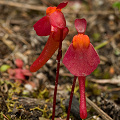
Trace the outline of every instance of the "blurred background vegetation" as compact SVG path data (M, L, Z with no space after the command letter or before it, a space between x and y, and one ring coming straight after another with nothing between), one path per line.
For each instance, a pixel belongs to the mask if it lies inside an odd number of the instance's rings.
M41 18L45 15L46 8L50 6L56 6L63 1L59 0L24 0L0 0L0 97L0 120L41 120L50 119L52 114L52 105L53 97L54 85L56 70L56 52L52 57L40 70L30 75L28 71L24 76L25 80L20 82L16 82L16 78L14 76L10 77L18 67L15 62L16 59L20 59L23 63L21 70L25 69L29 71L29 67L33 62L39 55L44 47L48 37L43 37L37 36L33 29L33 25ZM110 116L114 120L120 120L120 2L117 0L69 0L68 5L62 10L66 19L66 24L69 29L69 33L63 42L63 57L71 42L73 37L77 32L74 26L74 20L77 18L85 18L87 21L87 26L86 33L90 38L91 42L97 51L100 57L101 61L97 68L91 75L87 77L86 86L86 96L93 101L96 105ZM66 117L66 111L72 83L73 77L61 62L60 74L56 107L56 115L55 115L58 120L60 118L65 119ZM95 120L99 119L102 120L101 115L97 113L97 112L92 105L87 104L88 112L88 120ZM78 81L77 81L75 90L74 94L75 96L75 100L79 101L79 90ZM72 110L71 119L80 119ZM78 106L79 102L75 104ZM11 73L10 68L13 72Z

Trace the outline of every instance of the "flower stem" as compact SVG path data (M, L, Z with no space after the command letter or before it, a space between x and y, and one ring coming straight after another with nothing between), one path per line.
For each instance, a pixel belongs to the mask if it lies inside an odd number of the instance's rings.
M60 32L60 36L59 47L58 51L57 60L57 62L58 60L57 65L56 77L55 84L54 94L53 105L53 109L52 116L52 120L54 120L55 114L56 98L57 92L57 88L59 75L60 61L60 60L62 56L62 45L63 35L63 31L61 28Z
M76 80L77 76L74 76L74 78L72 88L70 96L69 105L67 115L67 119L65 120L69 120L70 113L72 101L74 91Z
M86 101L85 94L85 77L84 76L80 76L79 78L78 76L79 83L80 97L80 117L83 119L85 119L87 116Z

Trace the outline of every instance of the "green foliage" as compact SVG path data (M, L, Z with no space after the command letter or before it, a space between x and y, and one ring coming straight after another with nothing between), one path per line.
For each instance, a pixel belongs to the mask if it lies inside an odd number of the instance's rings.
M5 64L0 67L0 71L3 72L7 71L10 67L11 66Z
M119 11L120 9L120 2L118 1L113 3L113 7L118 9Z
M110 73L108 72L104 72L103 77L103 79L109 79L110 77Z
M75 86L74 91L74 95L78 97L80 97L79 90L79 86ZM68 86L67 91L71 92L71 87L69 87Z
M96 77L98 78L99 77L102 75L100 69L98 68L96 68L93 72L92 74Z
M93 34L93 38L95 41L99 41L100 37L100 33L95 33Z
M48 111L49 110L47 105L45 104L43 109L42 109L38 107L37 107L30 109L31 111L34 110L38 110L42 112L42 114L43 112L42 117L46 118L50 118L52 115L52 113L47 114L49 113L47 113Z
M11 83L10 81L0 80L0 86L6 85L8 90L7 93L8 94L7 98L6 102L7 100L6 104L8 109L8 112L12 112L14 107L16 103L17 102L13 101L12 97L13 99L13 95L17 95L21 94L21 93L23 90L23 88L19 86L21 85L17 83ZM8 87L9 85L9 89ZM19 107L21 107L20 105ZM9 118L9 115L8 116ZM11 119L10 118L10 120L11 120Z
M39 91L38 98L45 98L45 99L49 98L49 92L46 87L45 89L41 91L42 90Z
M120 49L116 48L114 51L114 53L117 57L118 56L120 55Z
M16 82L16 83L9 82L11 81L0 80L0 86L4 85L5 83L8 87L9 85L8 95L6 104L8 109L8 112L13 112L13 109L16 108L17 110L22 109L24 109L24 106L23 105L19 105L19 103L17 106L17 100L14 101L14 99L18 99L19 98L14 98L14 95L23 96L25 96L24 92L24 88L21 86L22 85ZM48 108L47 104L46 104L42 106L44 107L42 108L41 108L38 106L35 107L30 109L31 111L36 110L38 110L42 112L42 117L46 118L44 119L46 120L47 117L48 119L51 118L52 114L51 110ZM49 93L48 89L44 88L46 89L40 90L39 91L39 95L37 92L36 94L35 98L36 97L44 99L48 98L50 99L52 98L49 98ZM3 114L4 115L1 111L0 116L0 120L3 120L4 118ZM16 116L16 120L23 120L21 117L21 115L18 119ZM10 116L11 115L7 114L6 115L9 119L10 120L11 120ZM33 94L30 95L34 96L34 92Z
M79 99L80 97L79 90L79 86L76 86L74 90L74 95L76 95Z
M101 94L101 90L99 89L98 88L98 84L94 84L92 88L93 90L93 94L96 95L100 95Z
M89 86L88 87L90 88L86 88L90 90L88 91L91 91L92 94L96 96L101 94L101 89L99 89L98 84L92 83L89 82Z
M61 105L60 103L60 105L63 111L63 115L62 113L61 118L63 118L67 116L66 109L64 105L63 106L63 101L66 99L62 98L60 100Z
M110 42L106 41L104 42L103 42L95 47L95 50L99 49L105 46Z
M49 92L47 88L46 88L42 90L41 89L37 91L34 91L32 94L33 97L37 98L46 99L47 101L51 101L47 99L49 98Z
M3 112L0 113L0 118L3 119L4 119Z

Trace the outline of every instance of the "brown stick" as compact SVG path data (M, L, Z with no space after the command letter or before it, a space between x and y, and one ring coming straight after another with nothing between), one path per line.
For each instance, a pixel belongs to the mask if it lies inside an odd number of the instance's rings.
M10 120L2 113L0 113L2 115L3 115L4 118L8 120Z
M7 1L0 0L0 4L3 5L7 5L15 7L24 8L34 10L42 11L46 11L46 8L48 7L40 6L32 5L28 4L15 2Z
M88 80L90 81L101 84L119 84L120 83L120 79L112 79L114 80L110 79L98 79L100 80L96 79L92 79Z
M46 9L47 7L42 6L38 5L40 6L36 5L33 5L22 3L15 2L7 1L0 0L0 4L3 5L7 5L15 7L23 8L28 9L39 11L46 11ZM88 15L93 14L97 14L102 15L113 14L116 13L112 10L113 11L107 11L109 10L104 11L104 12L100 10L101 11L85 11L79 12L79 13L74 11L70 11L66 9L67 10L62 10L65 12L63 13L76 14L90 14Z
M102 110L95 104L88 98L86 96L86 99L87 103L93 107L97 112L97 113L101 115L101 117L105 120L114 120L109 116Z

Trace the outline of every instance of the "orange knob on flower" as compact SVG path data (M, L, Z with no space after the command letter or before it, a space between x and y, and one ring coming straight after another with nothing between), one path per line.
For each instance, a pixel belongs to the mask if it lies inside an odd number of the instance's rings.
M75 35L73 38L73 47L76 49L80 49L78 50L82 49L86 49L85 48L87 49L89 47L90 41L88 36L83 34L77 34L79 35Z

